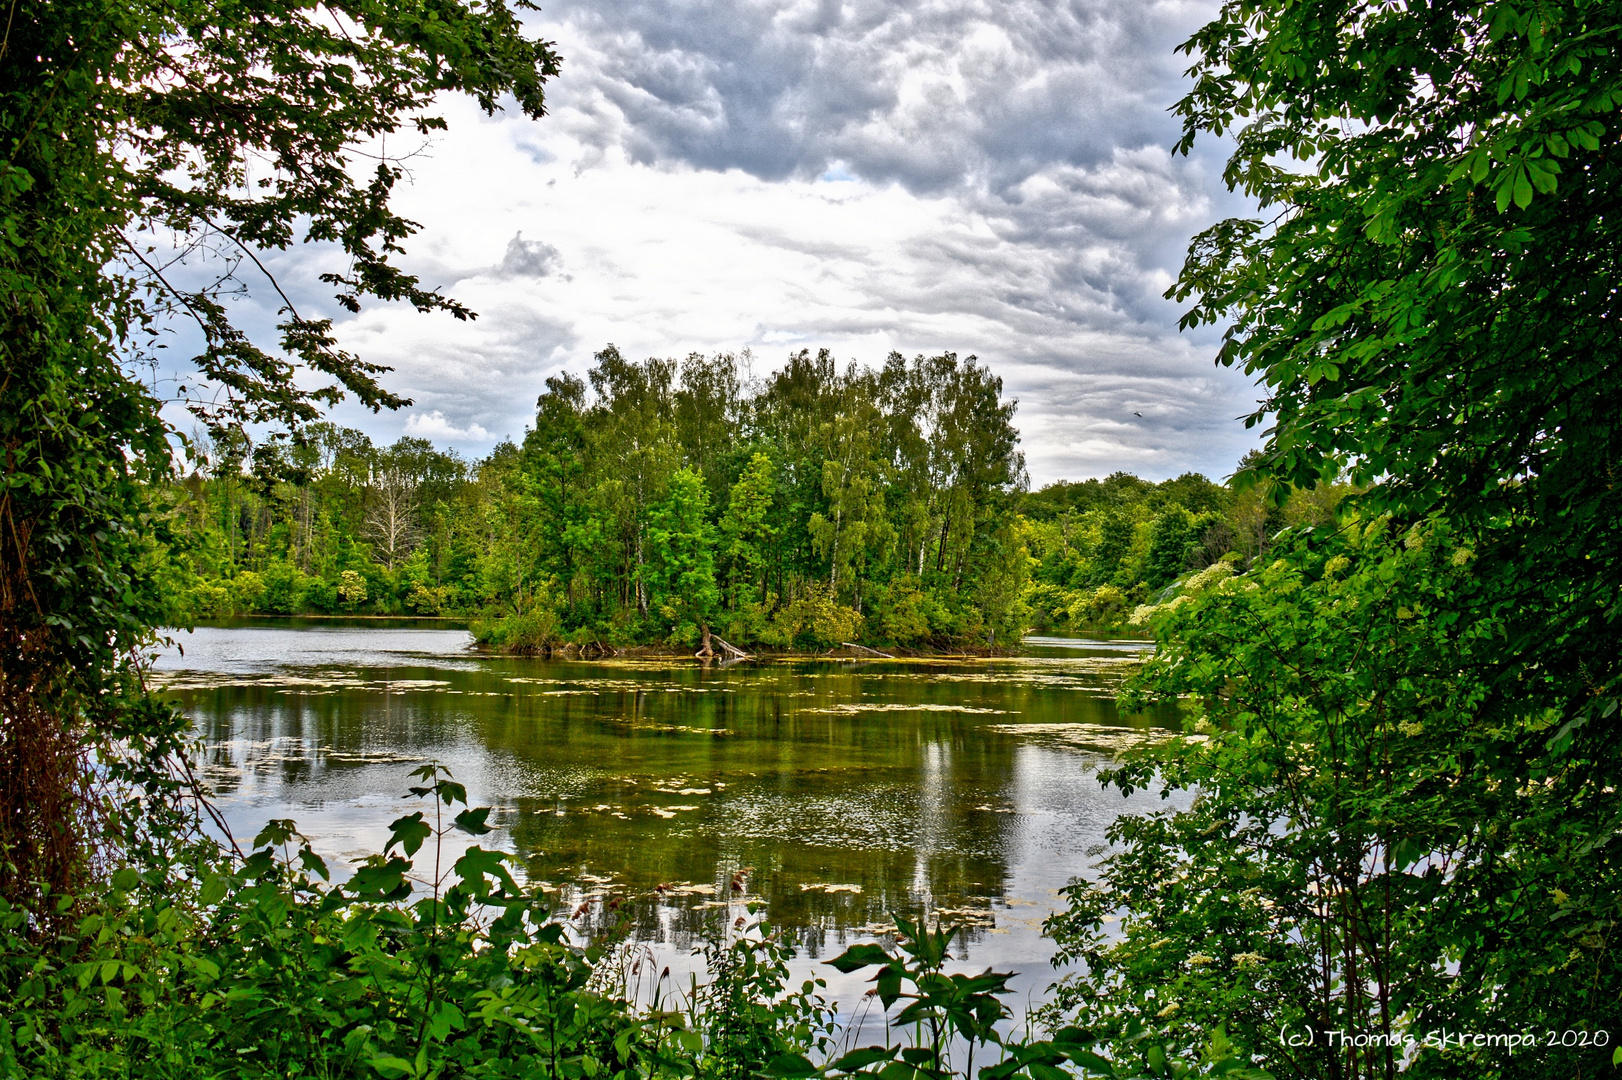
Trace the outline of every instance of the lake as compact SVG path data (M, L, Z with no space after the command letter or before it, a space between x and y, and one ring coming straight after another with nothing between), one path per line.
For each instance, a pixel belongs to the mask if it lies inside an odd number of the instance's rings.
M285 621L199 627L158 656L156 678L198 725L204 775L230 828L244 845L271 818L291 818L336 868L383 847L390 821L423 805L403 797L409 769L429 759L446 764L499 829L479 842L516 853L531 883L551 889L559 914L590 935L623 918L630 943L678 973L691 969L694 946L724 935L752 901L798 944L801 969L827 977L835 997L850 1004L861 988L817 961L884 932L892 912L962 924L961 965L1018 970L1021 993L1035 998L1055 976L1041 922L1064 902L1057 891L1086 868L1112 819L1164 805L1153 790L1127 797L1099 785L1096 770L1128 745L1176 725L1176 710L1123 719L1112 698L1125 671L1141 657L1142 643L1029 638L1021 656L990 659L770 659L725 666L692 660L629 658L577 663L476 652L466 631L406 622L357 624Z

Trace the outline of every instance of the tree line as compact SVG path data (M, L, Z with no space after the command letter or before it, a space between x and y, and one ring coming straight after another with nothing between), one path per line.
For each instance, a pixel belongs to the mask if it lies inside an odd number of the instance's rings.
M215 441L175 502L194 579L186 595L190 613L388 612L482 616L489 639L502 644L697 642L711 630L725 638L790 646L872 637L899 642L996 640L1017 637L1026 557L1013 511L1025 471L1002 382L973 358L891 356L881 368L840 367L828 351L795 353L781 369L757 381L733 354L631 361L610 345L598 354L585 379L567 373L550 378L523 440L506 442L472 463L411 438L379 449L358 433L326 425L254 448Z
M1217 564L1241 572L1269 553L1282 529L1333 523L1340 502L1355 489L1349 483L1331 482L1309 490L1284 489L1278 498L1256 486L1217 483L1191 472L1157 484L1121 471L1102 479L1054 483L1022 497L1021 505L1033 572L1022 596L1031 629L1061 633L1142 631L1142 611L1181 582ZM1238 463L1241 471L1256 460L1254 452Z
M725 354L631 361L609 346L585 376L551 377L526 434L474 462L409 436L381 448L362 433L326 422L254 445L240 432L196 439L193 470L175 484L177 619L252 614L389 614L468 617L492 644L527 650L565 645L704 644L707 632L729 642L802 649L856 641L915 648L1012 645L1028 628L1064 632L1112 630L1184 573L1224 560L1247 566L1285 523L1322 519L1333 503L1304 493L1282 510L1191 473L1157 485L1123 473L1027 491L1019 438L1000 380L973 357L891 355L882 367L838 366L828 351L793 353L782 368L755 378L750 357Z

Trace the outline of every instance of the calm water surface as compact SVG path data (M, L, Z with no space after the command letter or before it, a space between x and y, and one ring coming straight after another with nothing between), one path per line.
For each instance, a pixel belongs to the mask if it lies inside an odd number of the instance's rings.
M293 818L319 851L337 863L382 849L389 821L420 806L403 796L410 767L437 758L467 784L473 805L493 805L499 830L482 841L517 853L531 881L554 888L559 913L572 914L590 901L579 925L601 928L611 896L631 921L631 938L681 968L693 945L720 933L754 900L799 943L802 967L828 977L838 999L852 1002L861 990L816 961L884 930L893 911L964 923L963 965L1021 970L1021 991L1035 995L1055 977L1040 926L1115 816L1161 806L1153 791L1127 798L1098 784L1095 770L1126 745L1176 723L1174 714L1121 718L1113 703L1114 688L1143 645L1031 638L1022 657L982 661L799 660L702 666L696 661L632 659L577 663L482 655L464 631L406 625L281 624L198 628L158 658L159 677L196 723L205 743L206 776L233 831L246 841L270 818Z

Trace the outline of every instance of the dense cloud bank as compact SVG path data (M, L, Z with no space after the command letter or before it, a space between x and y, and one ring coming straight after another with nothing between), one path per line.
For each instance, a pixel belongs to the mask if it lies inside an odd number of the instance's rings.
M749 3L569 2L549 7L572 40L569 104L597 121L596 146L620 142L632 160L655 165L679 161L704 169L738 168L767 180L814 176L839 163L871 182L894 180L914 191L942 191L974 179L1002 192L1051 167L1090 169L1113 161L1117 148L1165 144L1165 108L1178 88L1179 66L1172 50L1198 19L1191 4L972 2Z
M1220 476L1253 441L1233 418L1252 409L1256 392L1242 376L1212 366L1216 338L1179 336L1176 305L1164 298L1192 233L1244 208L1220 187L1220 144L1172 157L1179 125L1167 110L1185 87L1175 46L1215 11L1209 3L998 2L809 2L564 0L535 15L534 29L558 41L567 63L552 92L552 115L537 126L447 102L452 131L408 157L407 210L425 229L411 244L413 269L482 312L472 326L385 309L343 323L346 343L398 368L394 383L417 402L407 417L343 417L386 437L396 430L439 431L473 451L521 428L545 377L561 368L583 372L593 351L612 341L629 355L751 350L764 371L801 346L831 346L840 356L878 362L888 351L977 353L1016 395L1033 482L1128 469L1153 478L1196 468ZM281 261L303 274L320 255L304 250Z

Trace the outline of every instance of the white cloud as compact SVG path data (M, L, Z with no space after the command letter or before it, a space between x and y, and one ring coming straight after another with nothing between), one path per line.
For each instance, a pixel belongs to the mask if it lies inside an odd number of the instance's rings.
M478 423L471 423L465 428L455 427L439 409L428 413L414 412L407 415L403 429L407 435L438 441L465 442L488 442L492 436Z
M563 368L582 373L606 342L633 356L753 348L760 371L799 347L829 346L841 357L879 363L888 351L976 353L1020 400L1019 421L1034 482L1126 469L1157 478L1192 469L1222 476L1255 440L1234 418L1254 409L1255 390L1241 375L1212 366L1215 337L1177 334L1178 307L1163 297L1194 231L1237 210L1210 157L1172 158L1176 126L1165 110L1183 90L1171 47L1211 13L1208 3L1107 4L1090 0L921 0L626 2L564 0L534 29L560 42L566 69L552 88L551 115L536 124L447 101L451 131L410 161L400 209L425 229L408 243L410 269L481 313L473 324L384 305L338 323L344 345L397 369L387 383L416 402L403 418L344 410L339 417L385 439L401 430L466 444L520 434L547 376ZM284 258L289 270L324 255L307 249Z

